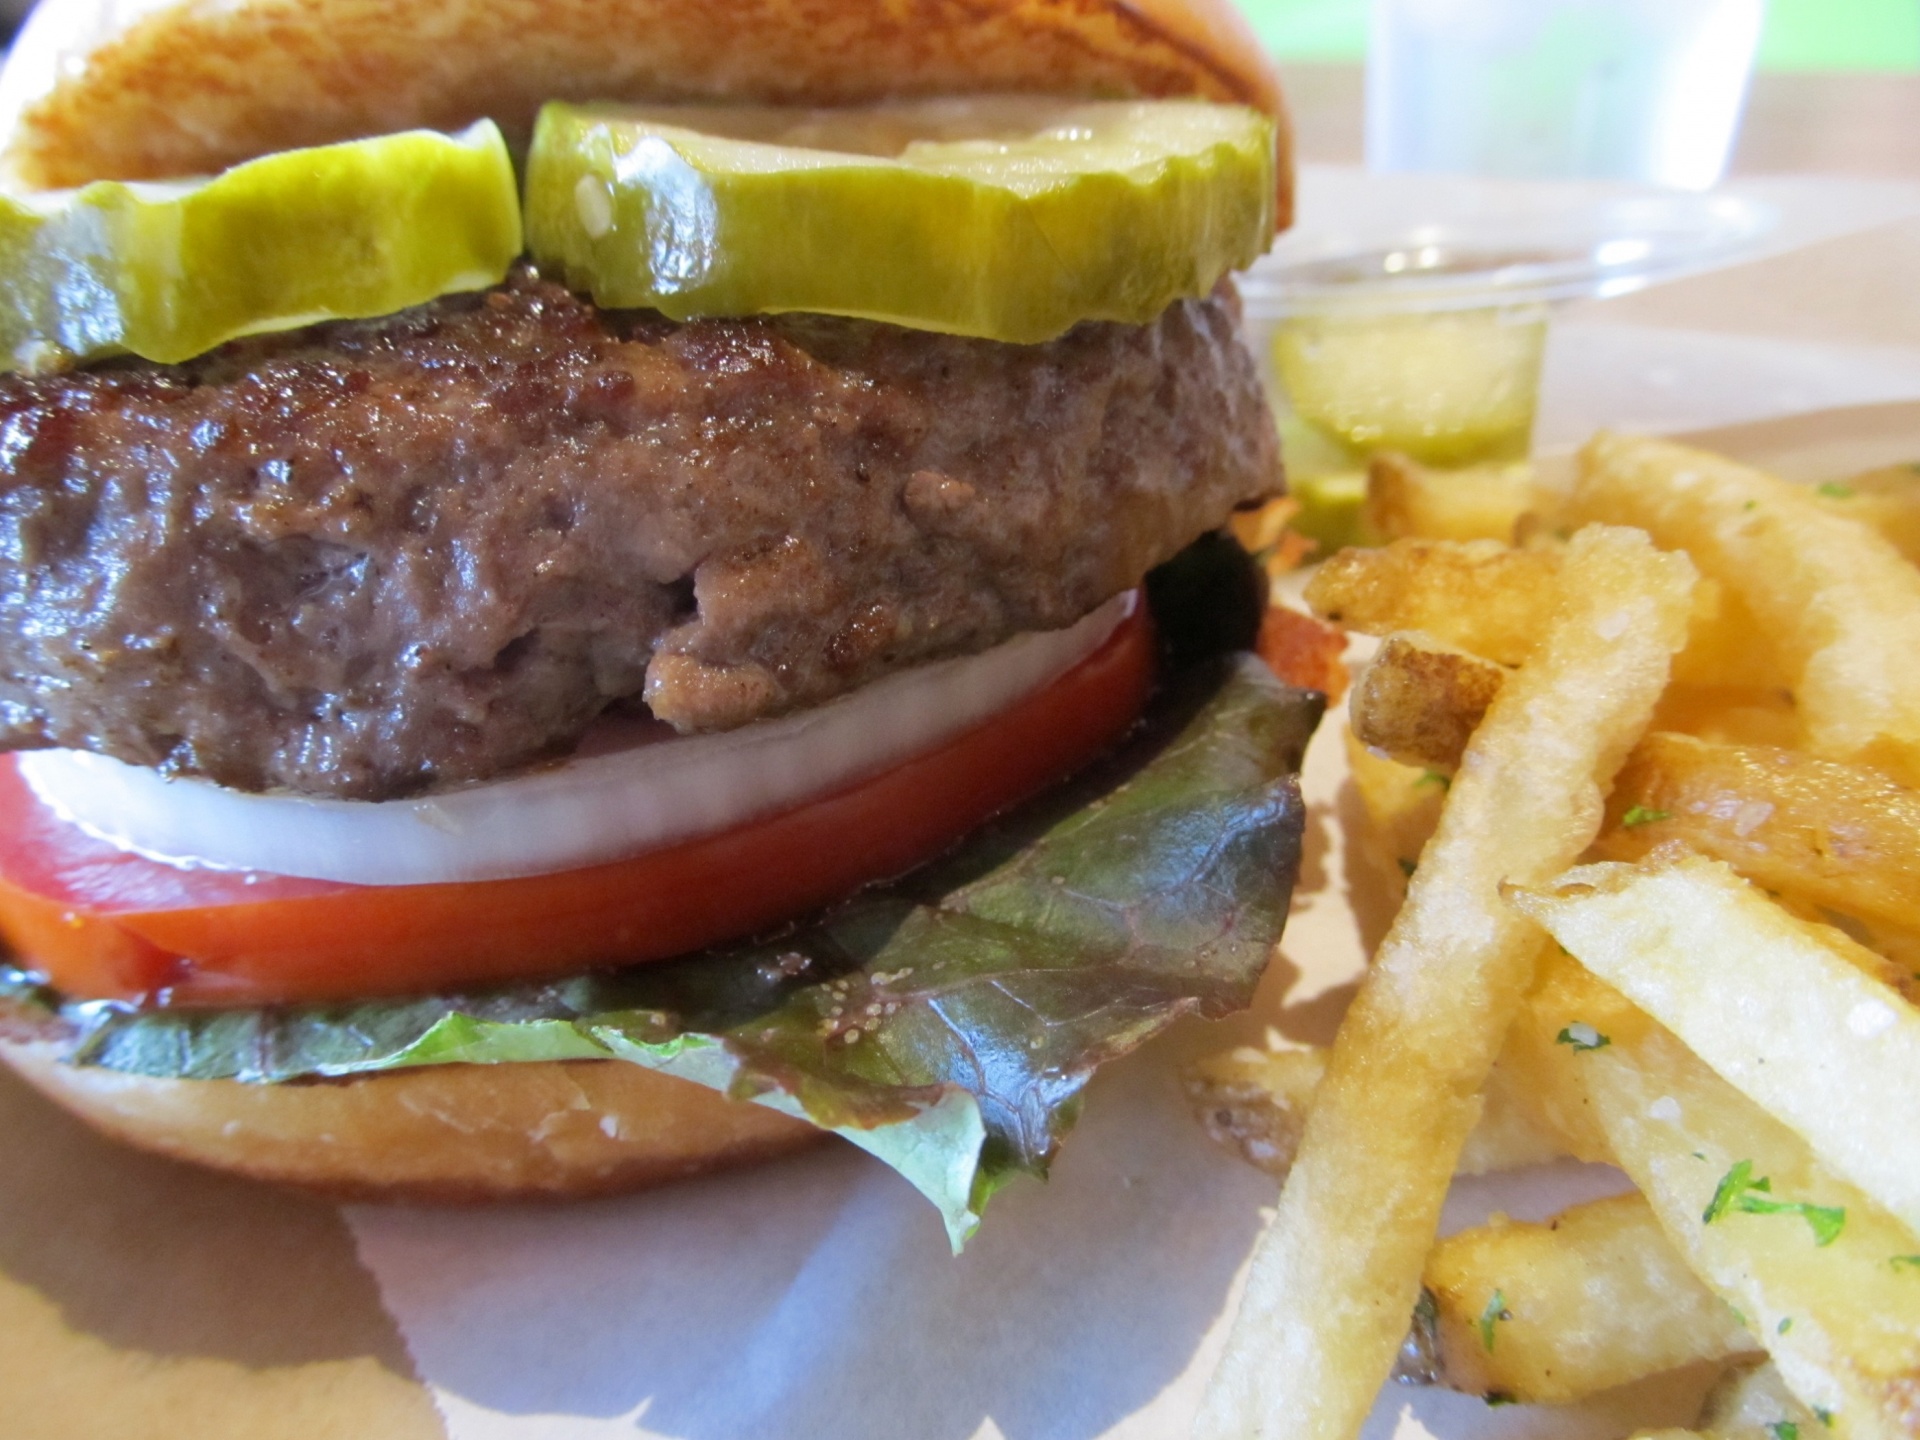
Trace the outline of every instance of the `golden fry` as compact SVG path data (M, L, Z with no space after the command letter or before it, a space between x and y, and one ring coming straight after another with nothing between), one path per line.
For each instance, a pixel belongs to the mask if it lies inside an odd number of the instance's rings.
M1751 693L1769 697L1771 703L1792 709L1787 675L1769 641L1739 596L1720 584L1704 577L1697 587L1687 646L1674 663L1675 685Z
M1350 703L1351 730L1363 743L1403 763L1452 772L1509 672L1504 667L1443 645L1421 634L1400 633L1388 636L1355 682Z
M1528 999L1520 1020L1510 1030L1500 1063L1513 1073L1516 1093L1541 1129L1560 1138L1570 1156L1589 1164L1617 1164L1608 1136L1590 1105L1578 1070L1564 1064L1576 1035L1599 1042L1601 1035L1611 1044L1603 1014L1579 1014L1574 1006L1564 1006L1565 1023L1550 1029L1527 1020L1543 1003L1552 1005L1555 979L1566 992L1568 965L1557 956L1542 969L1547 981L1539 992ZM1616 1010L1626 1010L1626 1002L1612 992L1606 992ZM1561 1032L1574 1025L1589 1027L1597 1034L1587 1038L1586 1030L1570 1031L1564 1040ZM1581 981L1590 982L1592 978L1575 966L1570 967ZM1585 996L1590 989L1571 992Z
M1366 519L1387 547L1335 555L1306 592L1316 614L1386 640L1353 692L1348 751L1377 859L1411 876L1406 902L1331 1053L1238 1051L1199 1066L1191 1085L1223 1138L1288 1178L1197 1433L1351 1440L1384 1372L1456 1145L1462 1170L1560 1151L1625 1167L1645 1195L1570 1211L1555 1228L1501 1223L1446 1241L1428 1259L1424 1336L1438 1377L1468 1390L1539 1401L1568 1400L1672 1366L1766 1347L1774 1361L1729 1378L1691 1431L1660 1432L1660 1440L1818 1440L1832 1431L1849 1437L1920 1436L1920 1153L1905 1101L1920 1085L1920 754L1920 529L1920 468L1897 467L1814 490L1665 442L1599 437L1563 506L1541 506L1523 467L1441 475L1391 455L1371 467ZM1697 561L1705 576L1661 622L1685 636L1663 693L1633 661L1630 699L1597 679L1619 655L1590 654L1553 684L1542 678L1575 604L1597 625L1607 598L1687 585L1576 573L1593 536L1564 544L1567 522L1634 526ZM1549 949L1546 969L1484 1085L1501 1025L1541 943L1487 916L1477 900L1489 878L1630 998ZM1599 851L1619 861L1528 883L1525 871L1589 818L1588 801L1647 712L1655 722L1614 785Z
M1308 605L1319 618L1365 634L1382 635L1396 631L1421 631L1441 642L1504 665L1517 665L1531 653L1555 604L1555 581L1563 560L1559 550L1518 551L1494 541L1460 542L1402 540L1378 550L1342 550L1322 565L1304 591Z
M1920 1132L1905 1103L1865 1103L1870 1096L1920 1097L1920 1012L1872 973L1881 963L1837 931L1796 920L1718 862L1680 852L1657 854L1637 866L1612 863L1575 868L1546 886L1508 892L1510 903L1546 928L1567 951L1666 1027L1723 1078L1806 1141L1821 1161L1920 1234Z
M1761 1351L1725 1304L1699 1281L1673 1249L1644 1199L1629 1195L1573 1207L1544 1225L1499 1221L1442 1240L1428 1257L1424 1277L1429 1297L1434 1380L1465 1392L1539 1403L1567 1402L1684 1365Z
M1650 734L1623 769L1611 797L1601 851L1610 858L1637 859L1656 845L1675 839L1731 865L1744 876L1772 890L1794 892L1841 911L1920 930L1920 796L1872 770L1826 761L1784 749L1717 745L1684 735Z
M1416 870L1422 851L1436 829L1451 781L1449 776L1431 768L1408 766L1371 751L1348 730L1342 734L1353 784L1368 820L1360 835L1355 836L1360 852L1380 874L1386 893L1403 900L1409 878Z
M1454 649L1416 631L1388 635L1365 669L1350 702L1350 728L1369 747L1408 765L1451 773L1467 742L1507 673L1507 668ZM1655 712L1653 727L1721 745L1766 745L1780 750L1799 738L1799 720L1784 692L1748 688L1700 687L1676 683L1668 688ZM1879 778L1882 789L1896 788Z
M1561 561L1558 600L1530 661L1506 682L1466 755L1398 918L1376 956L1337 1038L1273 1224L1256 1249L1244 1298L1197 1425L1200 1437L1288 1436L1292 1440L1352 1440L1394 1363L1451 1174L1478 1113L1477 1099L1538 959L1539 933L1498 898L1500 884L1555 875L1591 843L1602 817L1604 789L1645 725L1686 634L1695 571L1684 557L1658 553L1634 532L1592 526L1574 537Z
M1858 475L1847 480L1819 485L1814 492L1815 500L1835 514L1865 524L1881 535L1912 563L1920 564L1920 464L1891 466Z
M1773 1363L1764 1362L1730 1370L1708 1395L1698 1420L1716 1440L1781 1440L1790 1432L1796 1440L1827 1440L1831 1432L1793 1396Z
M1435 471L1395 452L1375 456L1369 465L1364 515L1368 532L1387 541L1404 538L1512 541L1518 520L1533 507L1534 498L1532 467L1523 463Z
M1401 540L1379 549L1343 549L1322 565L1304 591L1307 603L1317 616L1362 633L1420 632L1441 643L1508 667L1523 662L1551 615L1563 545L1518 550L1490 541ZM1687 645L1673 663L1675 682L1693 686L1729 687L1779 703L1787 682L1776 656L1743 604L1722 586L1704 581L1696 584Z
M1662 441L1603 435L1585 447L1571 504L1575 516L1640 526L1662 546L1684 550L1742 601L1779 654L1791 680L1812 750L1828 758L1880 767L1905 784L1920 786L1920 667L1906 658L1920 654L1920 572L1873 529L1837 515L1809 491L1729 460Z
M1739 1312L1803 1404L1833 1414L1849 1440L1909 1440L1920 1427L1920 1273L1920 1242L1906 1226L1819 1162L1805 1142L1720 1078L1673 1036L1573 961L1556 955L1516 1028L1532 1031L1536 1053L1561 1074L1557 1082L1584 1099L1618 1163L1643 1192L1671 1241L1697 1275ZM1579 1024L1607 1041L1582 1048L1555 1040Z
M1716 744L1799 748L1804 742L1803 728L1790 691L1782 687L1699 685L1676 681L1663 698L1654 717L1653 730L1696 737Z

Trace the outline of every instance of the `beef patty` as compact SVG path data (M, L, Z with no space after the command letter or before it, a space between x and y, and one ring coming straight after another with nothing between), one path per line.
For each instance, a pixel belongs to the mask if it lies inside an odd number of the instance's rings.
M0 748L74 747L244 788L377 800L488 777L567 750L607 706L644 704L682 731L722 729L829 698L892 669L1071 622L1280 481L1272 428L1229 293L1173 307L1152 327L1087 324L1044 346L1015 346L812 316L674 324L650 313L607 313L524 270L494 291L442 300L378 322L335 324L237 343L181 367L126 361L53 378L0 377Z

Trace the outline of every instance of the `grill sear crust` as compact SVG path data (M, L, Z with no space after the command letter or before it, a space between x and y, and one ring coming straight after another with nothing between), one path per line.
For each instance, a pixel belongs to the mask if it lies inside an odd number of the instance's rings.
M1281 481L1273 430L1230 292L1174 306L1152 327L1088 324L1045 346L1021 347L816 317L670 323L653 314L604 312L526 270L493 292L444 299L394 317L238 342L181 367L125 361L58 377L0 377L0 749L70 746L243 788L378 800L491 777L568 751L602 710L644 706L681 731L722 729L822 701L900 667L1071 622Z

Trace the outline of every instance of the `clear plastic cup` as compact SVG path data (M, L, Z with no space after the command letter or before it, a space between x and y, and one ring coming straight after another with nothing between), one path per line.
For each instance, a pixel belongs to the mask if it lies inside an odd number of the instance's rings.
M1293 497L1303 507L1294 527L1330 549L1357 539L1368 459L1380 451L1395 451L1430 467L1450 469L1520 461L1530 450L1548 329L1546 305L1489 294L1482 306L1428 311L1339 306L1303 310L1258 324Z
M1522 458L1529 451L1552 308L1563 301L1619 294L1749 257L1761 246L1778 218L1768 207L1731 195L1706 196L1575 182L1544 184L1412 175L1386 177L1308 171L1303 176L1302 223L1241 278L1249 341L1267 377L1295 499L1304 507L1294 526L1331 549L1354 538L1369 457L1391 449L1438 469L1498 464Z
M1367 74L1366 156L1369 168L1523 178L1606 178L1693 189L1709 188L1722 176L1738 128L1764 13L1764 0L1373 0Z

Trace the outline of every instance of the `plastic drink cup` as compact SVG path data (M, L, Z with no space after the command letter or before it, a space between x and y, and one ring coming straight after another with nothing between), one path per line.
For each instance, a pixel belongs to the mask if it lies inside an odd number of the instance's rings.
M1764 0L1373 0L1367 74L1366 156L1372 170L1444 172L1518 178L1608 178L1700 190L1722 176L1738 128L1764 13Z

